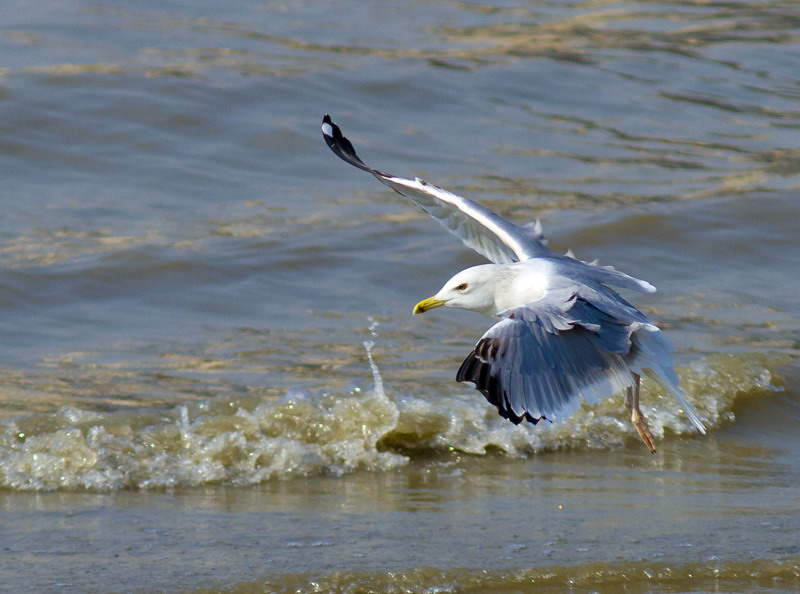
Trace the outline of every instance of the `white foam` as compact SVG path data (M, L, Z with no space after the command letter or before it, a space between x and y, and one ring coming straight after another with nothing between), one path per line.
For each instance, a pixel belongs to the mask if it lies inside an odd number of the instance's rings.
M247 485L295 476L348 473L356 470L383 471L405 464L411 457L456 451L478 456L502 450L507 456L524 457L549 450L598 448L641 447L625 415L621 400L607 399L595 407L584 406L565 424L514 425L499 417L480 395L468 389L456 394L394 394L384 384L373 356L374 343L364 344L375 386L372 390L326 391L314 393L294 388L278 399L232 398L228 396L154 412L149 410L100 413L65 407L55 412L0 420L0 487L21 490L84 489L101 490L188 487L212 483ZM746 392L764 397L781 388L772 371L782 360L771 357L719 355L682 371L684 388L710 428L733 421L734 400ZM646 382L642 392L642 407L658 440L663 440L668 432L684 434L700 439L686 417L676 410L672 397Z

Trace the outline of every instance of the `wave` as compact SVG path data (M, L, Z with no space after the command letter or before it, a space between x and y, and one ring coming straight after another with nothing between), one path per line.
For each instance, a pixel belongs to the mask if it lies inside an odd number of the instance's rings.
M341 475L358 470L384 471L407 464L411 459L456 452L478 456L495 455L526 457L556 450L617 449L637 439L623 413L622 399L610 399L594 407L585 406L563 424L513 425L504 420L473 390L453 395L388 393L371 356L372 342L365 343L373 374L374 388L312 392L293 388L277 399L223 395L205 401L175 406L170 409L142 409L99 412L68 406L52 412L13 417L0 421L0 487L16 490L110 490L195 487L208 484L251 485L270 480L322 474ZM684 385L705 424L711 429L735 422L737 398L763 398L784 388L776 369L789 359L781 355L713 355L681 371ZM642 406L658 441L673 435L697 436L690 424L669 395L659 393L652 384L643 385Z
M791 557L784 559L758 559L741 562L728 561L697 562L684 565L638 561L613 564L595 563L573 566L555 566L506 570L464 569L443 570L427 567L403 571L379 572L341 571L322 576L290 574L253 582L243 582L223 588L227 592L235 593L256 592L327 592L446 593L534 592L538 593L592 590L598 587L611 591L651 591L678 592L697 591L752 592L795 592L800 586L800 557ZM219 590L201 589L194 592L215 592Z

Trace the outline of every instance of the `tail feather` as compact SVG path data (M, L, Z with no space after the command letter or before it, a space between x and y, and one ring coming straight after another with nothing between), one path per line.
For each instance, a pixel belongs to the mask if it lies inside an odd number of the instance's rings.
M662 334L660 330L643 330L633 333L631 353L633 357L629 364L639 375L645 375L654 380L673 396L680 404L683 410L697 430L702 434L706 434L706 429L699 417L694 407L689 401L685 392L681 389L678 376L674 370L672 360L670 355L671 347Z

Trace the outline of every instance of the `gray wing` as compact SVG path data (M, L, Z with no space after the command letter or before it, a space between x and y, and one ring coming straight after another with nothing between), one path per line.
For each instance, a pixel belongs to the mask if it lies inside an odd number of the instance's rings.
M579 406L581 397L592 403L620 392L633 385L633 378L626 362L626 356L630 349L632 332L639 327L638 323L626 325L593 306L573 292L561 291L531 305L502 312L503 319L487 331L461 366L456 377L457 381L472 383L498 410L500 415L516 424L524 420L536 423L543 418L553 421L566 420Z
M398 177L371 168L360 159L350 141L342 135L340 129L327 114L323 117L322 132L327 145L335 154L346 162L373 175L380 181L402 195L409 197L448 231L460 239L468 247L497 264L507 264L539 256L552 256L553 252L547 248L539 225L521 227L503 219L490 210L474 202L417 178L413 180Z
M671 348L659 329L648 321L645 316L607 287L574 286L557 289L541 301L499 313L503 319L488 330L462 364L456 376L457 381L472 383L498 410L500 415L517 424L524 420L536 423L543 418L553 421L566 419L579 408L581 397L591 404L620 392L634 384L632 372L653 378L676 398L693 424L701 433L705 433L704 425L681 389L670 356Z
M599 283L646 293L656 292L656 288L648 282L628 275L609 266L601 266L596 262L584 262L577 259L570 251L564 256L558 258L555 264L557 273L575 282L586 285Z

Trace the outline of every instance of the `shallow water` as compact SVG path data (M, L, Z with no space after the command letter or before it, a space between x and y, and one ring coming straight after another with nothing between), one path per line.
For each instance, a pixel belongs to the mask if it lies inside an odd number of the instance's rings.
M800 34L794 2L731 2L307 3L14 2L0 30L0 138L3 216L0 222L0 493L4 539L0 578L10 590L139 591L165 590L304 591L788 591L800 590L797 487L800 318L797 314L800 188ZM651 281L660 292L634 298L670 338L684 386L711 431L698 437L669 398L646 384L643 400L660 445L656 456L647 454L625 421L620 400L584 408L565 426L515 427L503 422L477 393L452 381L457 367L487 324L469 312L435 312L411 318L410 309L459 269L480 262L411 205L329 154L319 134L321 115L330 112L369 163L399 175L415 175L474 198L519 223L540 217L552 245Z

